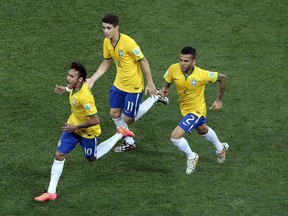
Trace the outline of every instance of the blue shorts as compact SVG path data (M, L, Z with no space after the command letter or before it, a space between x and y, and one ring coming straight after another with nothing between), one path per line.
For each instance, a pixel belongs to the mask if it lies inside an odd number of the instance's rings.
M78 143L80 143L81 147L85 157L89 160L93 160L96 156L97 150L96 145L97 147L97 137L90 139L82 137L77 134L73 132L71 133L64 131L62 134L58 143L58 145L57 149L59 152L67 154L73 150Z
M187 115L183 117L183 118L178 125L179 126L187 133L191 133L193 129L198 127L199 126L204 125L202 124L206 123L206 118L203 116L199 118L199 117L191 113L188 113Z
M123 113L127 116L133 118L135 118L137 114L141 101L143 93L128 93L120 90L114 86L112 86L110 90L109 101L110 108L119 108L123 109Z

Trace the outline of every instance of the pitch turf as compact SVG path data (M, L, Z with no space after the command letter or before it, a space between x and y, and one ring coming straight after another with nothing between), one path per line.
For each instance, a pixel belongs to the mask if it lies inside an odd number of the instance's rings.
M154 1L74 1L12 0L1 2L0 19L0 77L1 121L0 150L0 189L1 215L116 215L122 216L169 215L173 216L206 215L284 215L288 213L287 187L287 104L287 38L288 2L283 0L275 1L266 0L242 1L229 0L189 1L158 0ZM208 112L208 125L216 131L220 139L230 144L226 163L222 165L217 164L214 148L194 132L187 138L193 149L200 156L196 172L191 177L185 174L185 157L170 142L169 137L171 132L181 118L174 88L170 91L170 105L157 104L144 117L129 128L135 132L138 145L137 150L123 154L109 153L95 163L90 163L85 160L79 147L68 156L58 188L58 198L55 202L35 203L32 199L48 187L53 156L61 129L70 112L67 96L60 96L53 93L55 84L65 84L67 69L71 61L78 61L84 64L91 76L102 60L102 40L101 17L110 11L119 14L121 31L133 37L139 44L150 63L156 85L160 87L163 81L162 76L169 65L178 61L179 53L183 46L192 45L198 50L197 66L218 71L228 76L228 84L224 99L224 107L220 112ZM98 81L93 89L99 111L103 132L100 142L114 134L115 126L110 118L107 97L115 72L114 66ZM209 85L206 91L206 99L209 107L216 96L218 86Z

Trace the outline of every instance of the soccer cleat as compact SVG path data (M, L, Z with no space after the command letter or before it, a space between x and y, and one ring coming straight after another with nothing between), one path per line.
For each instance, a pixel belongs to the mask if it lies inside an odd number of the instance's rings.
M114 152L120 153L123 152L135 149L136 147L136 145L135 144L131 144L127 143L124 139L124 142L119 146L114 149Z
M195 154L195 157L192 159L187 159L187 165L186 174L192 174L195 170L199 157L198 154Z
M225 160L227 149L228 151L229 145L226 143L222 143L223 147L223 150L221 152L217 152L216 150L216 153L218 157L217 160L218 158L218 163L223 163Z
M34 200L39 202L52 201L56 200L57 196L56 192L55 194L47 193L49 192L44 192L43 194L39 196L34 198Z
M169 104L169 100L168 97L162 96L161 97L160 91L161 90L157 89L156 94L158 97L158 101L156 102L160 102L164 104L165 105Z
M122 126L121 126L117 128L117 133L121 133L125 139L126 136L127 137L134 137L134 133L131 131Z

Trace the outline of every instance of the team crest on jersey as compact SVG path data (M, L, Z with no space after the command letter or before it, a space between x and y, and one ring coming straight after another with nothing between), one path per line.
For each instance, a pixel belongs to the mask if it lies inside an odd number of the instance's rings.
M119 50L118 53L119 56L122 57L124 56L124 54L123 50Z
M192 85L195 86L197 85L197 82L194 78L191 82Z
M84 106L86 110L91 111L92 109L91 105L88 103L89 104L85 104Z
M214 72L210 72L209 70L208 76L211 78L214 78L215 77L215 73Z
M132 50L133 54L136 56L137 56L142 52L137 48L136 48Z

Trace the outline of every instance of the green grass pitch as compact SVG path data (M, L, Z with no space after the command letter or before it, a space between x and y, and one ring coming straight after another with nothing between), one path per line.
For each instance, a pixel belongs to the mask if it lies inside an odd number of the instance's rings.
M269 0L209 0L205 1L187 0L157 0L153 1L125 0L98 1L92 0L61 1L25 0L9 0L1 2L0 19L0 98L1 102L0 129L0 215L47 215L152 216L254 215L287 215L288 210L287 133L288 105L287 98L288 2L284 0L273 1ZM174 87L170 92L170 105L156 104L146 115L129 127L136 133L137 150L121 154L110 152L98 161L90 163L85 160L79 147L68 156L57 190L58 198L55 202L37 203L32 199L47 188L54 154L62 126L71 112L67 97L53 93L55 84L65 84L67 70L71 61L77 61L86 65L90 77L102 61L102 37L101 18L110 11L119 15L121 32L132 36L141 47L151 66L155 84L160 87L163 81L162 77L169 65L178 61L180 49L189 44L197 49L197 66L218 71L228 76L228 85L224 96L223 109L217 112L208 111L208 125L214 129L221 141L229 142L230 148L224 165L217 164L214 147L194 132L186 137L192 148L200 157L196 171L191 176L185 175L186 159L170 142L170 134L181 118ZM109 116L108 93L116 72L114 66L96 84L92 90L95 96L103 131L100 142L115 134L115 125ZM206 90L207 106L211 105L218 91L218 85L209 85Z

